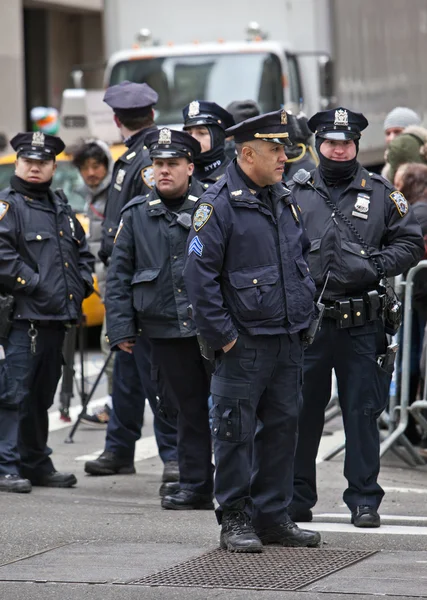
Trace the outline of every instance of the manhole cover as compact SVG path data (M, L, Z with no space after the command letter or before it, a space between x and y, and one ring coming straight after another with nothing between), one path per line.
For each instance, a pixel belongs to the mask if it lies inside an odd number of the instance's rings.
M308 585L317 580L375 554L375 552L347 550L268 547L260 554L235 554L219 549L214 550L170 568L128 583L135 585L152 586L215 588L270 590L297 590Z

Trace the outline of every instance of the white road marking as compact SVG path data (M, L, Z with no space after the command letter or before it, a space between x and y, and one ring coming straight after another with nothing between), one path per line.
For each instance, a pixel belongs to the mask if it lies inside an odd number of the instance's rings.
M69 415L71 418L71 423L63 421L60 417L60 410L49 411L49 432L57 431L72 426L75 421L80 413L82 409L81 405L79 405L70 407L69 411ZM91 400L89 406L90 410L100 407L104 406L109 397L110 396L105 396L95 400Z
M337 533L346 533L388 535L404 535L427 536L427 527L407 526L383 525L378 528L359 528L355 527L349 523L326 523L313 521L309 523L300 523L301 528L307 528L314 531ZM350 515L347 515L348 521L350 520Z
M135 452L135 457L134 461L136 462L151 458L158 456L158 450L156 440L154 436L149 436L140 440L136 443ZM91 454L82 455L75 458L76 461L84 461L95 460L102 453L103 449L101 449Z
M415 522L427 522L427 516L414 516L394 515L382 514L381 512L381 517L382 521L392 521ZM349 513L315 513L314 517L316 521L326 519L332 519L336 521L347 521L351 518Z
M427 487L423 488L419 488L399 487L392 487L382 486L384 491L389 493L392 492L402 493L421 494L427 494Z

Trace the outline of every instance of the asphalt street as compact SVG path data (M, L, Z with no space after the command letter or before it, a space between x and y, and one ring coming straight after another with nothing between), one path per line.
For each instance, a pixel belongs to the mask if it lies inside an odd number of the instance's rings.
M283 549L283 569L279 558L279 579L303 567L309 572L315 561L333 556L339 561L350 550L354 554L366 552L364 559L321 578L306 575L307 584L292 591L285 587L272 590L278 575L262 589L229 589L228 557L223 564L219 580L214 580L213 587L199 587L206 583L200 571L187 583L173 578L169 584L154 587L137 583L140 579L201 556L218 547L219 530L212 511L162 511L158 495L162 466L156 452L149 407L136 457L137 475L94 478L84 474L84 461L102 451L106 431L79 426L72 445L64 443L71 426L60 421L57 402L51 412L50 440L56 469L75 472L79 484L72 490L34 488L30 495L2 494L0 500L0 600L50 600L171 599L200 599L223 598L252 600L257 599L347 600L351 598L366 600L378 596L389 598L427 598L427 466L412 468L390 452L383 458L380 481L386 492L381 508L382 528L374 530L354 529L342 498L345 482L342 474L343 460L342 453L330 461L321 460L324 453L339 443L343 436L339 417L328 423L318 459L319 500L311 528L322 532L323 547L300 559L297 551ZM99 352L90 352L85 365L90 384L103 363ZM103 378L94 396L92 407L105 403L106 384ZM255 570L262 567L267 576L275 561L265 567L263 563L249 563ZM79 410L79 397L74 397L71 413L74 420ZM242 555L237 570L243 569L248 558Z

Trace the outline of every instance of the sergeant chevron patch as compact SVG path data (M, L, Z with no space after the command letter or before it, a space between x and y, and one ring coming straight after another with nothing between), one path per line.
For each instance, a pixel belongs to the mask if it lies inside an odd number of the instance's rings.
M202 257L204 246L198 236L195 236L192 240L189 246L188 253L189 256L192 253L194 253L200 257Z

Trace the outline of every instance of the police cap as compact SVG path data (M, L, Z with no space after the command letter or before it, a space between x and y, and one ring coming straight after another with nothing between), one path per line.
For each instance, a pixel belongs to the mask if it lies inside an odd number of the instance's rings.
M291 146L290 136L291 130L288 120L288 115L284 109L272 112L263 114L246 120L226 130L226 136L234 136L235 143L241 143L253 140L259 140Z
M359 139L363 130L368 126L368 122L362 113L356 113L342 107L337 108L316 113L308 122L309 129L320 137L333 140L352 140Z
M116 115L120 118L120 116L131 118L141 117L149 114L152 108L158 102L158 95L147 83L135 83L126 80L116 85L111 86L106 90L103 101L111 107Z
M18 157L24 157L39 160L55 160L56 156L64 150L65 146L64 142L58 137L51 135L45 134L39 131L34 132L18 133L10 142L11 146L16 152Z
M199 142L189 134L184 131L179 131L171 129L165 127L160 129L149 132L145 137L144 142L149 150L150 159L159 158L174 158L185 157L192 163L195 157L201 152L201 147Z
M183 109L184 125L184 130L190 127L216 125L225 130L225 129L234 125L234 120L231 114L219 105L213 102L194 100Z

